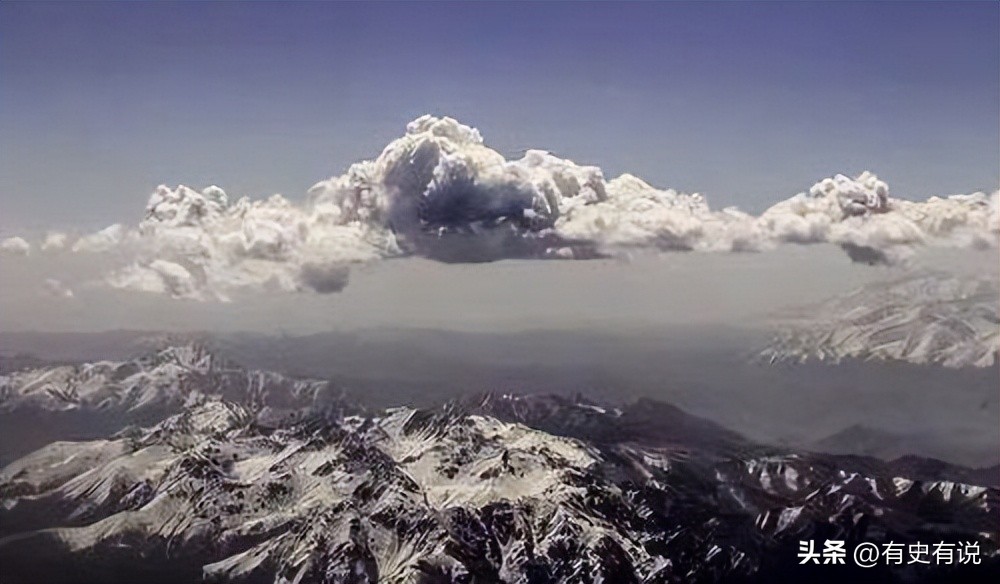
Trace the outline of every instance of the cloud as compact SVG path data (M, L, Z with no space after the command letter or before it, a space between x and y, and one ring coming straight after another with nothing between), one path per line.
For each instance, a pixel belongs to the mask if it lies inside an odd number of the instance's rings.
M350 265L411 254L449 262L469 262L513 258L582 259L664 251L735 252L767 251L783 244L829 243L842 247L853 260L868 263L898 263L925 246L997 247L1000 193L961 195L918 202L890 198L888 185L867 171L854 178L837 174L755 216L732 208L713 210L701 195L656 188L628 173L608 181L598 167L580 165L539 150L529 150L519 160L509 160L485 145L481 133L450 118L422 117L408 124L405 135L389 144L377 158L352 165L345 173L317 183L309 191L305 203L295 204L277 194L265 200L231 199L221 188L158 187L149 199L144 218L134 227L115 225L75 241L72 251L99 253L114 251L123 256L122 267L106 278L112 286L199 300L225 300L237 289L334 292L344 288Z
M301 267L300 278L305 287L320 293L326 293L339 292L348 284L349 270L344 266L333 264L306 263Z
M31 249L31 245L26 240L21 237L13 236L0 241L0 253L7 253L17 255L28 255Z
M146 263L134 263L109 277L109 283L118 288L130 289L139 291L166 294L174 297L201 300L211 299L228 300L222 293L207 287L195 277L189 269L178 263L162 259L154 259Z
M75 252L83 252L98 253L110 251L122 243L128 234L123 226L119 224L114 224L99 231L82 237L75 242L71 249Z
M52 251L64 249L68 245L69 238L67 234L60 232L53 232L46 233L46 235L40 247L42 251Z
M69 299L75 297L73 290L65 286L60 280L53 278L47 278L44 283L44 291L49 294L56 297Z

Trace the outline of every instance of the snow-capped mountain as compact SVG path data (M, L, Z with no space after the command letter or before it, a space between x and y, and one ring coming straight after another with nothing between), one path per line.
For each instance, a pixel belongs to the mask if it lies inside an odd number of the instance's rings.
M35 409L50 411L68 411L109 410L132 412L167 405L193 404L210 396L218 396L236 402L275 407L301 407L313 404L330 390L324 381L293 379L274 372L248 370L217 356L199 344L189 343L170 346L127 361L104 361L74 365L36 366L0 375L0 411Z
M888 282L872 284L819 305L806 308L785 323L763 355L770 361L792 359L797 360L814 359L836 361L847 358L900 360L915 363L936 363L951 367L975 366L986 367L993 365L1000 350L1000 288L995 277L962 278L933 273L908 276Z
M567 397L488 394L424 409L402 407L371 414L314 408L283 416L268 415L268 409L213 396L184 406L181 412L155 424L99 440L53 443L0 470L0 558L8 581L87 582L162 581L271 582L607 582L774 581L784 575L831 577L797 566L796 547L800 539L843 539L849 542L969 541L978 543L984 559L974 574L997 574L1000 504L997 474L912 458L886 462L868 458L785 451L753 443L734 433L668 405L647 400L616 408ZM951 576L950 572L885 567L855 575L846 565L840 573L887 581Z
M4 464L55 440L103 438L132 426L150 426L205 401L220 398L240 404L263 416L279 417L298 409L340 407L340 393L328 381L295 378L274 372L244 368L210 351L202 343L189 341L166 345L160 340L150 341L154 346L138 357L124 360L66 364L41 362L24 356L0 357L0 464Z

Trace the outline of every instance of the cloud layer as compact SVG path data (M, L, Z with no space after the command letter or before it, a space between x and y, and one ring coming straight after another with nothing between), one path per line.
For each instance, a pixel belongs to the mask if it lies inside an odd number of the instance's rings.
M950 196L915 202L890 197L888 186L868 171L854 178L837 174L755 216L730 208L714 211L700 195L657 189L628 173L608 181L598 167L582 166L539 150L528 150L520 160L508 160L485 145L479 131L451 119L424 116L408 124L405 135L389 144L376 159L353 164L344 174L317 183L301 205L277 195L256 202L245 198L232 202L221 188L158 187L148 201L144 218L135 226L114 225L72 241L66 234L50 232L37 247L44 253L113 253L121 265L105 277L110 286L200 300L227 300L232 292L245 288L330 293L347 286L350 265L412 254L448 262L471 262L510 258L581 259L678 250L709 252L757 252L787 244L831 243L842 247L854 261L897 264L922 246L997 247L1000 230L1000 192ZM0 253L29 254L33 248L28 241L15 237L0 242Z

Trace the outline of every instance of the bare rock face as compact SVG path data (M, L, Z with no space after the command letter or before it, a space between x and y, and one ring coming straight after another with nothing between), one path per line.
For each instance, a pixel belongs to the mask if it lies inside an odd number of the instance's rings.
M785 451L754 444L732 432L666 404L647 401L617 408L566 397L485 395L426 409L396 408L373 414L310 407L276 417L270 410L212 395L157 423L100 440L52 443L0 470L0 558L7 581L86 582L182 581L247 582L666 582L777 581L789 577L918 581L962 576L935 567L817 570L797 566L796 547L804 539L889 542L976 541L984 558L974 574L997 574L1000 568L997 549L1000 502L997 475L915 458L886 462L868 458Z

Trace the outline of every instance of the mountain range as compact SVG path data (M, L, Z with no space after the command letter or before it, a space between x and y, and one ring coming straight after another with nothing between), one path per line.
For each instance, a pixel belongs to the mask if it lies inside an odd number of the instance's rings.
M768 582L789 580L911 582L993 578L1000 573L1000 468L971 469L913 455L889 461L763 445L666 403L645 399L618 405L598 403L579 396L478 394L427 407L399 407L371 410L349 402L324 382L244 369L195 344L165 348L128 362L46 366L5 374L0 409L39 415L70 411L84 417L145 411L147 423L132 423L97 439L53 442L11 462L0 473L0 557L6 582ZM947 567L879 566L866 571L853 566L799 566L796 551L800 540L863 542L977 542L983 565Z

